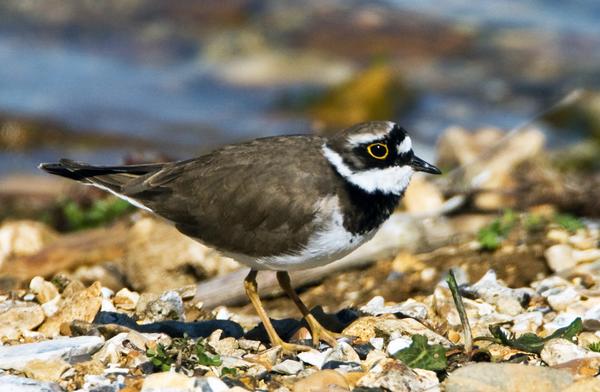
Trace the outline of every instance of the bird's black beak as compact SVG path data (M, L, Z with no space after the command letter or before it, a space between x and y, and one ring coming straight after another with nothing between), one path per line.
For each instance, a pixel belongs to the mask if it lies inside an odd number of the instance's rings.
M416 156L413 156L412 161L411 159L410 165L415 171L419 171L437 175L441 174L441 171L437 167L433 165L428 163L422 159Z

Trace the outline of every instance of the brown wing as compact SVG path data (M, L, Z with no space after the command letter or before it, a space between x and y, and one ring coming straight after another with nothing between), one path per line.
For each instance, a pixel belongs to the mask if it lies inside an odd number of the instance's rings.
M296 250L306 243L313 229L315 200L334 192L334 182L322 174L332 170L320 151L324 139L316 137L299 136L261 139L249 143L230 146L196 159L166 165L162 170L128 184L123 191L126 195L141 201L156 213L176 223L177 228L185 234L198 239L221 250L240 253L255 257L277 255Z

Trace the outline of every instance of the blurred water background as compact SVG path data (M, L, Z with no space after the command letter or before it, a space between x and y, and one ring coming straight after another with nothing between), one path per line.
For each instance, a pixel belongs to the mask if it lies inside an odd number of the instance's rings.
M424 156L431 156L437 135L452 124L472 129L490 125L508 130L556 102L575 89L599 89L600 79L600 2L593 0L558 1L554 0L418 1L393 0L371 1L211 0L202 2L145 0L44 0L3 0L0 4L0 176L18 172L34 172L37 163L67 157L103 164L121 161L135 152L141 160L158 156L185 158L220 144L262 136L338 129L354 121L375 118L393 119L404 125L415 137ZM589 136L583 128L548 121L539 123L553 146L575 143Z

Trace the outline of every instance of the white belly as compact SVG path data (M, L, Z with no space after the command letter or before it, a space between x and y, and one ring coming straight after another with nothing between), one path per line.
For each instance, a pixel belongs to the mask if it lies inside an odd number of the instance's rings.
M306 269L321 266L333 262L345 256L373 237L376 230L360 235L353 234L347 231L343 225L343 217L340 210L337 197L331 197L321 202L317 209L317 219L323 228L311 236L306 246L294 253L256 258L252 258L245 255L230 253L224 254L256 270L295 270Z

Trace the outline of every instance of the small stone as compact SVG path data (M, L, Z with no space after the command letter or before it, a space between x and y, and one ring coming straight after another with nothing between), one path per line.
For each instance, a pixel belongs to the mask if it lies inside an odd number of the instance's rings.
M328 391L335 392L350 391L350 387L346 378L338 372L334 370L323 370L312 374L296 382L293 387L293 392L315 392Z
M577 337L577 342L580 347L587 348L589 345L594 344L598 344L600 341L600 335L599 337L596 333L588 332L581 332Z
M428 313L428 309L426 305L416 301L413 299L408 299L408 300L396 305L385 306L383 297L377 296L372 299L364 306L361 309L362 312L376 316L384 314L395 314L399 313L405 316L417 319L418 320L423 320L427 319Z
M58 384L34 380L29 378L13 376L14 375L0 375L0 391L21 392L62 392L63 390Z
M196 378L194 385L194 391L219 392L229 391L229 388L223 381L216 377L202 377L200 378Z
M337 346L330 351L325 360L325 362L334 361L347 362L351 362L360 363L360 359L359 356L353 348L348 343L344 342L339 342Z
M489 304L495 305L498 311L508 315L515 316L521 313L523 309L521 305L527 297L532 297L535 293L530 289L514 289L507 287L497 279L495 271L489 270L478 282L470 287L476 293L478 297L482 299Z
M152 299L152 297L145 294L141 296L136 309L136 315L143 319L145 323L168 320L173 320L184 321L184 307L182 297L175 291L167 291L161 295L158 299Z
M100 309L102 304L101 288L100 284L96 282L86 289L72 293L65 298L63 303L56 314L46 320L38 330L46 336L53 337L59 335L61 323L69 323L75 320L88 322L92 322Z
M30 343L12 346L6 346L0 347L0 369L9 369L22 370L26 368L28 363L33 360L48 361L55 359L74 360L81 356L93 353L103 346L104 340L102 337L92 336L82 336L70 338L60 338L34 343Z
M382 350L383 348L384 343L384 339L382 338L371 338L369 341L372 346L377 350Z
M569 286L563 290L558 291L556 294L552 294L547 296L547 300L549 304L554 310L559 311L565 310L568 306L580 299L580 295L573 287Z
M195 379L176 372L162 372L148 375L144 380L142 387L141 392L150 392L173 391L193 391L195 386Z
M567 243L569 240L569 234L567 231L560 229L552 229L547 232L546 238L551 241L558 243Z
M44 304L56 298L59 294L58 290L54 284L45 280L41 277L37 276L32 279L30 283L30 289L35 295L40 304Z
M444 383L445 391L450 392L515 391L521 391L526 386L528 392L562 392L573 383L573 377L568 371L544 367L505 363L478 363L460 368L452 372Z
M563 244L559 244L549 247L544 253L549 267L552 271L557 272L567 270L574 267L577 263L574 257L573 250L569 245Z
M321 369L326 360L328 355L334 350L330 348L322 352L316 350L312 350L299 353L297 356L300 360L307 364L312 365L319 369Z
M387 352L391 355L395 354L399 351L408 347L412 344L412 340L408 338L397 338L390 341L387 348Z
M400 391L433 390L438 387L439 383L435 372L425 371L417 372L410 368L400 361L392 359L384 359L376 365L364 376L359 380L357 386L365 388L377 388L385 390Z
M42 381L59 382L61 379L61 375L70 367L68 363L59 358L48 360L41 360L37 359L28 362L26 366L22 371L29 377Z
M136 292L131 291L126 288L123 288L116 293L113 299L113 302L116 308L130 311L135 309L137 305L140 298L140 295Z
M45 317L42 307L36 303L17 301L7 301L0 303L0 337L4 336L10 339L16 339L25 332L32 330L38 326L44 321Z
M529 312L520 314L514 317L513 321L513 325L511 329L516 335L520 335L529 332L535 333L542 324L543 322L543 313L538 311Z
M245 354L245 351L239 348L238 340L232 337L228 337L214 342L210 342L209 345L214 349L217 354L227 356L240 357Z
M3 263L11 259L16 257L32 255L38 252L45 246L53 241L57 238L57 234L45 224L34 221L23 220L23 221L4 222L0 227L0 267L2 267Z
M414 176L410 186L404 195L403 202L408 212L415 213L430 213L439 209L440 209L444 202L444 198L440 189L434 184L421 176Z
M550 366L554 366L571 361L584 358L600 358L600 353L592 352L577 345L565 339L553 339L545 343L544 347L540 355L542 360Z
M272 369L272 371L282 374L287 375L296 375L305 368L301 362L287 359L276 365Z
M238 344L241 349L254 352L260 351L262 343L259 341L255 340L243 339L243 338L238 340Z

